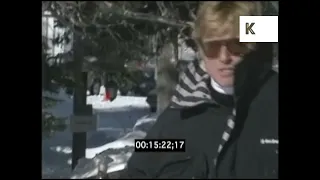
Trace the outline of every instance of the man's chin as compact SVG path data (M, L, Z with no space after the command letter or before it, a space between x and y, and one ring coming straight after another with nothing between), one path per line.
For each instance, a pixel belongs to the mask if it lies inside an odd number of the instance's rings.
M218 84L223 87L233 87L233 79L226 79L222 78L224 79L220 79L220 81L218 81Z

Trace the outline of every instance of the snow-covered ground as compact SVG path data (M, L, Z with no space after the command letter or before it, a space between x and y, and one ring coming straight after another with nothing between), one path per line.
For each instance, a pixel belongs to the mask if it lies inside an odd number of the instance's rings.
M84 178L96 175L99 168L108 173L120 170L124 168L133 151L134 143L134 139L145 137L146 132L153 124L156 118L156 114L150 114L148 105L145 97L118 96L113 102L103 101L103 96L87 96L87 103L92 104L95 114L97 114L99 119L97 132L87 132L87 141L86 158L80 160L78 165L75 170L71 173L72 134L69 128L62 132L56 132L52 138L42 138L42 178ZM49 110L57 116L67 117L72 114L72 99L66 95L62 90L57 97L65 101Z

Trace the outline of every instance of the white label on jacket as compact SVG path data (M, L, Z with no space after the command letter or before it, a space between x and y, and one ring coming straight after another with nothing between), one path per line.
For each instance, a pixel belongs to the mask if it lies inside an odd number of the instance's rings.
M277 139L260 139L260 143L263 144L278 144L279 142L279 140Z

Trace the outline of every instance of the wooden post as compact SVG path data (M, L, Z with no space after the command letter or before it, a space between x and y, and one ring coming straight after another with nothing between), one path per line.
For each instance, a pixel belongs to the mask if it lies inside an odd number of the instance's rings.
M87 74L86 72L82 72L82 82L80 86L75 88L74 99L73 111L75 116L85 116L92 115L92 108L87 108L86 103L86 92ZM73 132L72 151L72 169L74 169L77 164L79 159L85 157L86 143L86 132Z
M73 52L74 50L73 56L75 64L74 65L74 71L75 85L73 101L73 114L76 115L83 115L83 110L85 109L86 103L87 77L87 73L82 73L83 54L82 53L82 41L80 36L76 35L75 36L73 43ZM79 159L83 157L85 157L86 141L86 132L74 132L73 134L72 145L72 170L74 169L77 164Z

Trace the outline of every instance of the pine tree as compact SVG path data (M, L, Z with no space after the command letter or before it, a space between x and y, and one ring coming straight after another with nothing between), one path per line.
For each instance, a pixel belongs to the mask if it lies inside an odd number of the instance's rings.
M66 60L69 52L62 52L57 54L53 54L52 51L53 46L57 44L66 44L68 40L67 38L59 36L54 39L50 39L43 31L42 42L42 103L42 128L43 136L47 137L51 136L54 132L59 131L63 131L66 127L66 117L55 117L50 111L51 108L53 108L60 103L62 103L63 100L57 98L56 95L60 93L61 88L65 88L67 87L72 88L72 81L70 77L66 72L64 65L61 62ZM43 21L42 27L45 32L48 25L46 21ZM51 47L48 47L50 43Z

